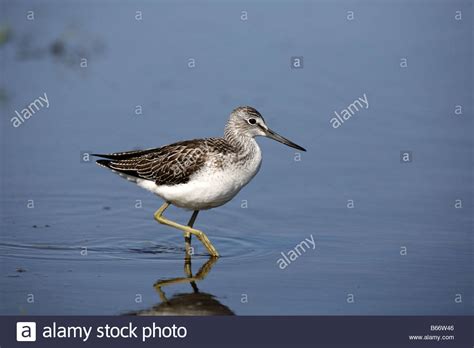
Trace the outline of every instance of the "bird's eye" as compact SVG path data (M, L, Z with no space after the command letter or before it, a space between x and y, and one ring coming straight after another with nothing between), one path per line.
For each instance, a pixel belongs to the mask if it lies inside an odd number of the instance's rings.
M248 123L253 125L257 123L256 119L252 118L248 120Z

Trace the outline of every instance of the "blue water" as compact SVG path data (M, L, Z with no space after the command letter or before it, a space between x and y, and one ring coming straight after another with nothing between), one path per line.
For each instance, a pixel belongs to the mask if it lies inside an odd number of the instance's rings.
M79 3L51 1L2 2L0 29L7 39L0 40L1 68L0 92L1 136L0 314L119 314L148 311L165 302L153 286L158 281L184 277L184 243L180 232L155 223L153 213L163 203L156 197L83 159L83 153L118 151L161 146L178 140L221 135L230 110L240 105L252 105L262 113L270 127L309 150L301 154L269 139L259 139L264 158L260 174L227 205L200 214L195 226L205 231L222 256L195 285L212 299L208 315L227 309L238 315L273 314L473 314L473 238L472 5L469 1L405 2L225 2L89 2ZM45 92L51 105L41 109L15 129L10 118ZM336 129L331 127L330 119L365 93L370 103ZM315 250L308 249L282 271L277 261L310 235L316 242ZM168 300L188 293L193 302L193 289L188 282L163 287ZM194 241L193 274L208 260L201 245ZM171 207L168 217L185 223L191 214ZM303 56L303 69L291 69L290 58ZM412 151L412 163L400 162L400 151ZM26 12L34 8L35 20L26 20ZM347 11L354 11L355 20L346 20ZM462 11L462 21L454 20L457 9ZM137 10L142 11L143 21L135 20ZM462 115L455 115L456 105L462 105ZM196 68L188 68L189 59L195 59ZM407 68L400 67L402 57L407 59ZM81 59L87 57L87 67L80 67ZM143 108L140 115L134 114L138 104ZM240 20L245 10L249 19ZM463 208L454 208L458 199Z

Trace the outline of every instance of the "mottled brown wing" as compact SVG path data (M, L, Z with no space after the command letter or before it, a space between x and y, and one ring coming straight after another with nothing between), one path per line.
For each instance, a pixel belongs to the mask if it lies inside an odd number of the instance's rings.
M102 160L96 161L101 165L105 166L120 173L135 177L154 181L158 185L174 185L188 182L191 175L200 170L205 163L209 149L207 145L208 140L204 139L185 141L165 146L161 148L126 153L125 159L111 160ZM110 159L114 154L102 156Z

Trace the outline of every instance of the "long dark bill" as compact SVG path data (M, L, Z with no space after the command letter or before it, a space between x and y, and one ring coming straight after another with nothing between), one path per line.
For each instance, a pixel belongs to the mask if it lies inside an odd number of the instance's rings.
M277 141L284 144L288 146L302 151L306 151L307 150L287 139L270 129L264 129L262 128L266 134L267 137Z

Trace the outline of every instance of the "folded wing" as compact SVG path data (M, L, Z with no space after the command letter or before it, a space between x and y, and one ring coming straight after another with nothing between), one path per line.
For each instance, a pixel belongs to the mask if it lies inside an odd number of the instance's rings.
M159 148L108 154L96 154L95 156L106 158L98 160L97 163L127 177L138 178L154 181L158 185L175 185L188 182L191 176L202 168L207 158L208 148L206 145L207 140L203 139L184 141Z

